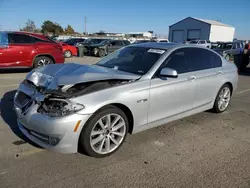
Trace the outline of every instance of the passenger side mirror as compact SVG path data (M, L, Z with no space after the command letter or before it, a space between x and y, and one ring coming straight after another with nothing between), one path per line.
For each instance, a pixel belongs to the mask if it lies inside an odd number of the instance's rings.
M169 68L163 68L160 72L160 77L163 77L176 78L178 77L178 74L176 70Z

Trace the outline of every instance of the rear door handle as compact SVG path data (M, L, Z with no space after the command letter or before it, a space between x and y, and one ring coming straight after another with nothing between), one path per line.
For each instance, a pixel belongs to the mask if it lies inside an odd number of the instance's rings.
M195 76L191 76L187 79L190 80L195 80L197 78Z

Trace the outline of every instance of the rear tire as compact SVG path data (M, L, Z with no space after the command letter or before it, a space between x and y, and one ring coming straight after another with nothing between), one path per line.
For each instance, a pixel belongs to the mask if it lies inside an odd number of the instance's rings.
M128 120L124 112L120 109L114 106L110 105L96 112L87 122L82 129L81 134L79 140L79 145L83 152L88 155L93 157L100 158L108 156L114 153L120 148L124 141L127 135L128 131L128 124L129 126Z
M66 50L64 53L64 57L66 58L70 58L72 56L72 52L70 50Z
M100 51L99 49L98 56L100 57L104 57L105 56L105 52L102 48Z
M36 57L34 61L33 66L35 68L44 66L50 64L54 64L54 61L50 58L46 56L39 56L41 57Z
M231 88L228 84L224 84L219 91L216 97L213 109L216 113L221 113L225 111L228 107L230 103L231 99Z

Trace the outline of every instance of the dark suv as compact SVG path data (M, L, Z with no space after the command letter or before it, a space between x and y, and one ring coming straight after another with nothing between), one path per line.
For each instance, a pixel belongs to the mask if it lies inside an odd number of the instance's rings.
M20 32L0 32L0 68L22 68L43 66L44 65L58 63L64 63L64 58L62 49L61 45L55 42L49 38L41 34L34 33Z
M119 49L130 44L130 42L126 40L108 40L104 41L98 44L92 45L90 46L91 54L94 54L92 55L97 56L102 57Z
M98 44L104 41L106 41L109 39L92 38L89 38L87 39L83 42L77 44L77 46L80 46L84 48L84 53L89 53L89 55L91 55L91 51L90 49L91 47L89 46L93 45Z
M81 43L85 41L87 39L81 38L71 38L63 42L69 45L75 46L76 45L79 43Z

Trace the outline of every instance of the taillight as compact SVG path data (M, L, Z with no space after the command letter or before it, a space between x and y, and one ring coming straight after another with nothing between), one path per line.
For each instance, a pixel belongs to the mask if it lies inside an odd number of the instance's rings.
M62 46L60 45L56 45L55 48L60 49L58 50L62 51Z

